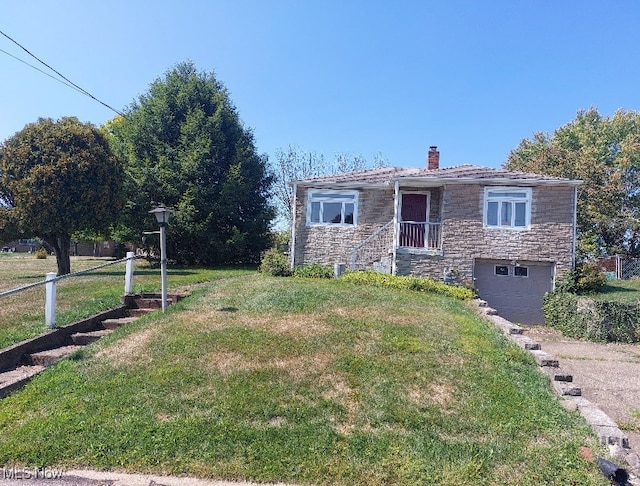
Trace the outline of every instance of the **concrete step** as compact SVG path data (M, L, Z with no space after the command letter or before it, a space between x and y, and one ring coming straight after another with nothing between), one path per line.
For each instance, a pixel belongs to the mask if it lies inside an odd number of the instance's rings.
M161 308L132 308L127 311L130 317L137 317L135 318L141 317L151 312L153 312Z
M162 307L162 303L160 299L152 298L136 298L135 301L135 308L144 309L159 309Z
M124 325L134 321L138 318L137 317L133 317L126 317L115 319L106 319L101 322L103 329L113 330Z
M3 398L9 395L14 391L23 386L34 376L45 368L44 366L39 365L35 366L21 366L12 370L0 373L0 398Z
M162 302L161 298L157 298L139 298L135 299L130 309L147 309L156 310L162 308ZM168 306L173 304L176 300L172 296L168 296L167 301Z
M26 365L33 365L48 366L55 363L82 348L82 346L73 345L70 345L26 355L22 358Z
M111 329L100 329L102 330L90 331L92 332L76 333L71 335L71 339L74 345L82 346L90 344L98 340L106 335L112 331Z

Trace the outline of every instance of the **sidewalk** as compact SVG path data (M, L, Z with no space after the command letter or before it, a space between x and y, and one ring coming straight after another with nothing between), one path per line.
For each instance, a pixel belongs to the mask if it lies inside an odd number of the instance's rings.
M13 470L4 475L0 472L0 485L5 486L134 486L258 486L258 483L198 479L185 477L131 474L85 470L72 470L63 472L24 470ZM271 486L285 486L282 482Z

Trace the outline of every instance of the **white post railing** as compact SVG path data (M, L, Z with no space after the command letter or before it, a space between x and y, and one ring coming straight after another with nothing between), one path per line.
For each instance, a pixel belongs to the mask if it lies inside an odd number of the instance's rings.
M134 267L133 262L135 258L135 252L127 252L126 256L127 260L126 265L124 294L128 295L133 293L133 273Z
M133 261L137 258L133 252L128 252L126 258L111 262L91 268L83 270L70 274L59 276L54 272L50 272L46 274L45 280L34 283L7 291L0 292L0 298L19 293L23 291L43 285L45 286L45 323L47 328L54 328L56 321L56 309L57 299L56 284L58 280L90 272L95 270L126 261L125 282L125 294L131 294L133 289L133 278L134 268ZM166 293L166 280L164 285Z
M50 272L46 274L45 297L45 323L47 328L52 329L55 327L56 317L56 277L58 275L54 272Z

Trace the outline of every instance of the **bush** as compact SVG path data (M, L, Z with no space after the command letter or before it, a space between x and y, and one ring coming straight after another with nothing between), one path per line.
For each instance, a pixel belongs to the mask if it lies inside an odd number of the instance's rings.
M607 280L605 275L596 264L589 263L578 264L576 268L569 271L556 283L556 292L568 292L576 294L586 294L596 292L600 290L605 285Z
M544 298L543 309L546 324L560 331L564 336L574 338L605 342L619 342L632 343L640 341L640 308L635 304L599 301L587 298L581 298L575 294L567 292L555 292L546 294Z
M330 267L318 264L312 264L310 265L298 266L294 268L293 275L294 277L313 278L334 278L334 271L332 267Z
M40 248L40 249L36 251L35 255L37 259L46 259L48 255L48 253L46 249L44 248Z
M343 275L342 279L356 284L363 285L385 286L394 288L425 292L430 292L448 295L457 299L466 300L474 298L476 295L474 290L461 286L445 284L431 279L411 276L396 276L380 273L373 271L364 271L362 272L349 272Z
M575 273L576 293L586 293L595 292L601 289L606 283L606 276L595 263L583 263L577 266Z
M289 276L292 274L289 262L287 256L274 247L268 250L263 254L259 268L259 271L273 276Z

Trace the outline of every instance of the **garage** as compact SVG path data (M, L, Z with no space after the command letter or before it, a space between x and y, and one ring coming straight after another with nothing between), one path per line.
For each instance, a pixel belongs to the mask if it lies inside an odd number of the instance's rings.
M544 294L553 290L554 264L549 262L510 261L498 260L486 260L476 259L474 267L474 283L481 299L485 300L502 317L514 323L529 324L544 324L542 308Z

